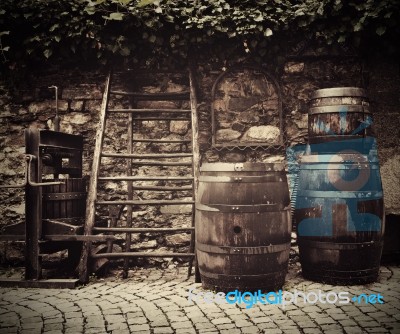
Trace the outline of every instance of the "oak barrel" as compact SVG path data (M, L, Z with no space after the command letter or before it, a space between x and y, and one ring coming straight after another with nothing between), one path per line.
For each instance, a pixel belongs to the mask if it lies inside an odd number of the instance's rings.
M316 90L311 97L308 118L308 132L310 144L325 143L332 141L348 140L362 138L368 136L373 136L372 123L372 116L367 95L365 90L357 87L339 87L335 88L328 88Z
M196 245L197 259L203 287L223 291L231 291L237 289L242 291L267 290L278 289L283 285L288 266L291 232L290 203L288 185L284 165L280 163L208 163L201 165L198 192L196 207Z
M378 276L383 243L384 223L384 209L382 187L378 161L375 155L367 156L351 150L334 154L307 155L302 157L300 164L298 191L296 200L295 217L298 224L297 228L300 259L303 274L305 278L321 282L340 285L353 284L365 284L375 281Z

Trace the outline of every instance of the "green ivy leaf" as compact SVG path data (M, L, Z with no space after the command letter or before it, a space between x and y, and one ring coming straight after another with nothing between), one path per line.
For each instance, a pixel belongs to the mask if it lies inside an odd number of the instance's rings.
M130 54L131 53L129 48L125 47L120 50L120 54L123 56L129 56Z
M118 12L114 12L112 13L108 16L101 16L105 19L109 20L113 20L122 21L124 17L124 14Z
M141 0L138 4L137 6L139 7L143 7L154 3L158 1L159 0Z
M273 31L269 28L267 28L264 32L264 36L268 37L272 35L273 35Z
M381 26L376 29L376 33L380 36L381 36L385 33L386 29L386 27L382 26Z
M43 53L44 55L47 59L52 55L53 51L50 49L46 49Z
M359 22L355 25L354 26L354 31L356 32L362 30L363 25L361 24L363 23Z

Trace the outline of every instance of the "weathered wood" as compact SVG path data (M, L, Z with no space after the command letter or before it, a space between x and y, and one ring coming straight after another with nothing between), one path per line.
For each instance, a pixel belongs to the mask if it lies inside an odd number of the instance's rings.
M125 96L129 96L133 97L136 101L144 100L147 101L168 100L185 100L189 98L189 92L169 92L149 93L131 92L119 91L115 91L111 90L111 94Z
M41 277L41 259L39 256L39 239L41 239L42 229L42 187L34 187L28 184L27 184L25 189L25 216L26 220L25 227L25 236L26 240L25 247L25 280L39 280ZM39 158L39 130L32 127L24 131L25 133L26 153ZM38 183L42 182L41 163L41 159L36 159L30 163L31 168L28 172L32 181Z
M187 114L191 112L191 110L189 109L159 109L133 109L127 108L125 109L109 109L108 112L111 113L123 113L136 114L140 114L161 113L180 113Z
M133 137L133 119L132 114L129 114L128 127L128 139L127 137L128 143L128 154L133 154L133 145L132 141ZM132 228L133 217L132 219L133 208L131 204L127 206L127 213L126 224L128 228ZM127 233L125 237L125 252L129 252L131 247L131 241L132 237L130 233ZM127 185L127 189L128 193L127 199L132 202L133 198L133 184L131 180ZM129 264L129 259L125 257L123 268L123 278L127 278L128 274ZM127 161L127 175L132 176L133 161L131 159Z
M83 230L83 225L78 226L67 223L69 222L64 222L61 220L57 220L54 219L50 220L43 220L42 222L42 226L43 234L50 235L74 235L81 234Z
M84 235L92 235L92 229L95 223L95 201L97 197L97 182L101 157L101 153L104 137L104 131L106 120L106 114L109 95L110 90L111 72L110 72L106 81L102 102L100 116L96 136L96 142L94 150L93 162L90 179L86 209ZM90 253L91 243L90 241L86 241L83 245L80 263L78 267L80 281L84 283L88 281L89 276L88 267L88 258Z
M43 202L43 219L73 218L76 217L84 217L85 213L85 202L87 194L86 191L86 183L85 179L79 178L69 178L63 180L64 184L43 187L43 194L42 198Z
M98 200L95 204L102 205L154 205L177 205L192 204L196 203L194 201L174 200L109 200L111 201Z
M168 139L135 139L131 140L134 142L138 142L157 143L161 144L168 143L179 143L186 144L191 143L191 140L186 140Z
M191 186L184 186L180 185L180 186L171 187L165 186L134 186L134 189L136 190L140 190L159 191L184 191L191 190L194 188Z
M177 153L161 154L163 153L157 154L133 154L121 153L103 152L102 157L126 158L133 159L137 159L158 158L175 158L192 157L193 154L189 153Z
M140 252L122 252L118 253L117 252L113 253L106 253L92 254L91 257L96 259L97 258L125 258L146 257L162 257L166 258L171 257L178 257L182 258L187 257L194 257L194 253L158 253L154 252L150 253Z
M152 161L149 160L145 161L131 161L132 165L143 166L192 166L192 163L190 162L180 162L162 161Z
M9 278L2 278L0 281L0 287L8 287L29 288L33 288L56 289L73 289L77 287L79 283L79 279L52 279L30 280L25 280Z
M259 289L273 291L283 285L288 266L291 227L289 191L285 172L283 166L279 167L274 164L265 164L264 169L257 165L253 171L250 164L241 170L242 164L217 164L203 165L204 169L199 179L199 188L196 209L196 251L202 283L205 288L215 288L220 291L233 290L250 291ZM250 174L253 182L234 182L235 178L241 179ZM225 182L224 176L229 176L230 182ZM208 177L207 183L202 181L202 177ZM266 180L264 176L272 176ZM226 166L225 172L221 166ZM228 208L222 211L221 207Z
M192 181L194 177L188 176L184 177L176 176L112 176L108 177L99 177L98 180L103 181L114 181L116 182L121 181Z
M198 189L198 182L200 163L200 151L198 135L199 130L198 121L198 113L197 108L198 102L197 102L195 70L194 69L194 64L190 60L189 67L190 97L191 115L192 139L192 150L193 156L192 163L193 185L193 193L192 197L194 202L196 202ZM189 252L195 252L195 233L194 230L191 234L190 246L189 247ZM194 258L189 261L188 276L190 276L192 271L193 262ZM192 227L195 227L195 220L196 210L193 210L192 215L192 222L191 220ZM196 275L195 279L196 283L200 281L197 268L195 270ZM196 259L195 264L196 268L198 265Z
M170 228L137 228L115 227L95 227L94 226L93 231L98 232L107 232L128 233L138 233L157 232L161 233L168 232L181 232L194 231L195 227Z
M110 240L117 240L118 238L114 236L110 235L66 235L58 234L56 235L44 235L43 238L44 240L53 241L91 241L89 242L95 241L102 242Z

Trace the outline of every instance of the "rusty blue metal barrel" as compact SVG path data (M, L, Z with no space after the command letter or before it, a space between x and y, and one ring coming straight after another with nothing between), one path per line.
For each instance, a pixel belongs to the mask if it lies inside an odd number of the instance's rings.
M289 191L284 165L279 163L208 163L202 165L200 173L198 193L196 207L196 253L203 287L220 291L231 291L237 289L241 291L252 291L260 289L269 291L280 288L284 282L288 267L290 245L291 227Z
M337 285L356 284L365 284L375 281L378 276L383 243L384 221L384 208L382 187L378 161L375 153L365 155L351 150L334 154L324 154L306 155L301 158L300 165L298 191L296 200L295 217L297 224L298 241L302 274L308 279Z
M332 141L337 142L343 140L357 139L369 136L373 136L372 121L372 115L370 111L370 106L365 89L354 87L338 87L334 88L328 88L316 90L311 96L308 119L309 144L322 143L326 143Z

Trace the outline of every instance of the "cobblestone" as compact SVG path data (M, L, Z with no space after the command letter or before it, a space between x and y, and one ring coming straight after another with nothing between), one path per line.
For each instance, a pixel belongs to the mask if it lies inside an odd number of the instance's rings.
M327 334L346 333L350 334L379 333L400 333L400 268L395 266L381 268L385 272L376 283L363 286L348 286L338 287L304 280L298 273L288 273L292 276L282 290L287 291L295 290L308 292L313 291L346 291L355 296L363 294L381 294L384 298L385 304L367 304L363 301L332 305L319 303L307 304L302 302L297 305L270 305L256 304L247 309L245 304L218 304L201 301L188 301L188 289L198 292L204 292L200 284L194 283L193 277L186 278L186 268L180 268L178 273L174 270L140 269L130 270L130 278L123 280L113 276L99 280L73 290L53 290L0 288L0 333L13 333L74 334L91 333L100 334L149 333L153 334L192 333L198 334L215 333L243 334L247 333L290 334Z

